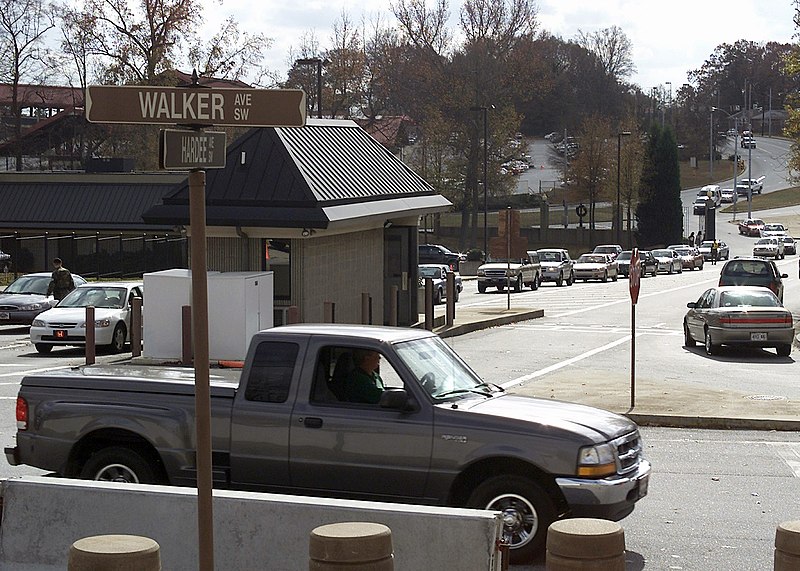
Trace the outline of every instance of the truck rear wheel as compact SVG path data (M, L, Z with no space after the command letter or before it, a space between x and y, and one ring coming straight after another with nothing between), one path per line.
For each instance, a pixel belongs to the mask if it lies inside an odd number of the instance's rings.
M473 491L468 501L469 507L501 512L503 517L503 538L510 546L511 563L530 562L533 558L544 546L549 525L556 519L556 511L552 501L539 485L525 477L501 475L486 480Z
M115 446L102 449L92 455L82 468L80 475L81 479L126 483L143 483L152 484L159 483L155 471L148 460L136 450L119 446Z

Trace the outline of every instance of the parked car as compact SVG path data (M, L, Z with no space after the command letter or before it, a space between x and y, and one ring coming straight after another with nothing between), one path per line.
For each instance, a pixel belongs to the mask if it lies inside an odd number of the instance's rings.
M760 230L760 237L782 237L788 234L788 230L783 224L777 223L765 223L763 227Z
M418 274L421 287L424 287L424 282L426 278L431 278L433 282L433 300L434 304L439 304L445 299L447 290L446 283L447 274L450 270L449 266L442 264L422 264L418 266ZM454 272L455 284L454 301L458 301L461 292L463 288L461 276L458 272Z
M793 255L797 253L797 248L795 239L791 236L787 235L781 238L784 244L784 250L785 254L789 254Z
M619 273L616 261L609 253L587 253L581 255L577 260L574 265L575 276L576 280L580 279L587 281L590 279L598 279L603 282L607 282L610 277L613 281L617 281Z
M683 268L682 261L677 252L673 249L667 249L658 249L650 251L658 263L657 272L662 272L670 274L676 273L681 273Z
M645 278L648 274L653 276L657 275L658 262L649 250L639 250L639 256L641 276ZM632 257L632 251L626 250L619 255L616 260L617 261L619 274L628 277L630 274L630 261Z
M95 341L97 346L105 345L114 352L122 352L131 328L131 301L135 298L143 298L143 282L100 282L81 285L64 297L57 306L41 313L33 320L30 331L30 339L39 353L49 353L54 346L86 346L86 307L91 306L95 307Z
M602 245L598 245L593 249L592 253L603 253L611 255L613 261L623 250L622 246L618 244L604 244Z
M573 270L574 263L568 251L564 249L540 249L536 251L539 257L541 268L541 276L542 282L547 281L554 281L559 288L564 283L569 286L573 284L575 280L574 269Z
M477 269L477 285L479 293L484 293L488 287L496 287L498 291L504 291L507 285L515 291L520 292L524 286L528 286L533 290L537 290L541 282L541 266L538 255L535 251L530 251L527 258L510 260L506 259L491 259Z
M684 345L691 348L698 341L703 343L707 354L715 355L721 345L739 345L764 348L775 348L779 356L788 356L791 351L794 333L792 313L787 310L773 292L765 288L753 286L724 286L711 288L704 292L697 301L686 304L689 310L684 318Z
M782 303L783 299L784 286L782 280L789 275L780 273L774 261L761 258L737 258L726 262L721 271L720 275L719 286L735 285L739 286L748 285L765 287L771 290Z
M708 261L712 261L711 249L712 249L713 240L707 240L702 242L698 248L699 252L703 255L704 260ZM730 256L730 247L723 241L717 239L718 251L717 260L727 260Z
M753 248L753 257L770 257L776 259L782 259L785 257L784 250L784 245L782 240L776 237L765 237L756 241Z
M702 196L697 196L693 204L692 211L694 215L704 215L706 211L707 206L709 199Z
M702 270L704 263L704 256L700 252L698 248L686 246L680 246L676 247L669 247L677 252L681 260L682 268L692 270L697 269Z
M0 251L0 270L7 268L10 264L11 259L11 255L1 250Z
M418 246L418 264L442 264L446 265L456 272L459 268L462 255L451 251L443 245L427 244L422 244Z
M51 277L51 272L29 273L19 277L6 287L4 291L0 292L0 325L30 325L36 316L45 311L50 309L56 305L58 301L52 296L46 296ZM72 274L75 285L79 286L87 282L84 278L76 274Z
M736 194L732 188L725 188L721 190L721 203L733 203L736 198Z

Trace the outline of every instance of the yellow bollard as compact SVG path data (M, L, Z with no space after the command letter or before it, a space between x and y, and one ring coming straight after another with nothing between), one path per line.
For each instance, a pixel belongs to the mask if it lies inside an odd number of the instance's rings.
M159 543L149 538L131 535L100 535L83 538L74 542L69 550L68 571L161 571L159 548Z
M391 530L383 524L360 522L344 522L320 526L311 531L309 547L309 571L394 571Z
M625 571L625 548L624 531L618 523L602 519L588 518L576 518L557 521L549 527L547 536L546 571Z
M775 540L774 567L774 571L795 571L800 569L800 520L781 523L777 528Z

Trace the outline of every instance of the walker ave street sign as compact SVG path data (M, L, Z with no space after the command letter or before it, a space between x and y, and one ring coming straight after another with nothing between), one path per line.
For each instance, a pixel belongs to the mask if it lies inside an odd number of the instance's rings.
M181 170L189 169L224 168L226 163L226 134L222 132L163 129L160 134L160 168Z
M304 126L306 118L306 98L303 90L274 90L241 88L187 88L148 86L89 86L86 93L85 114L87 121L97 123L196 125L237 126L245 127Z

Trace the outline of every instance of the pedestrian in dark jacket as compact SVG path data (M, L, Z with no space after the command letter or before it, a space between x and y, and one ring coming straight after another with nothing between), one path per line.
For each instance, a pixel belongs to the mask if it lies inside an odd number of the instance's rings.
M688 238L688 244L690 247L694 247L695 243L695 236L694 232L691 232Z
M71 291L75 289L75 285L70 271L63 266L63 261L59 258L53 258L53 264L54 270L51 275L51 280L47 292L48 296L52 294L59 301Z

